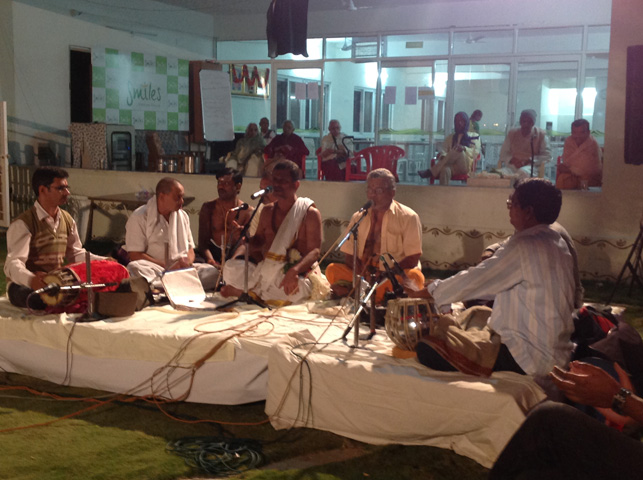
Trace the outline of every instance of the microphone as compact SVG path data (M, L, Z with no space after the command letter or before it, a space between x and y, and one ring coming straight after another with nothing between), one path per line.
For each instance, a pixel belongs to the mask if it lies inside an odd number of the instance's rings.
M373 203L373 201L372 200L368 200L359 210L358 213L365 213L368 209L372 207Z
M257 199L257 198L262 196L265 194L271 193L273 191L273 187L271 186L267 186L267 187L252 194L250 198L253 200Z
M60 289L59 285L55 283L51 283L46 286L41 288L34 291L34 294L38 294L39 295L43 293L47 293L52 291L56 291Z
M247 203L243 203L242 205L235 207L229 210L231 212L237 212L242 210L246 210L250 207L249 206Z

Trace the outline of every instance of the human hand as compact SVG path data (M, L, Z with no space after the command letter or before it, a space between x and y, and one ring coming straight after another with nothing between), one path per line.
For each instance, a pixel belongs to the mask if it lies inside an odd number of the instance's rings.
M48 274L44 272L32 272L34 273L34 277L32 279L30 283L30 287L34 290L35 290L46 287L46 285L44 281L44 277Z
M292 294L297 292L299 288L298 279L298 275L294 268L290 268L286 273L284 277L279 286L284 289L284 292L288 295Z
M550 374L550 377L558 388L571 400L575 402L596 407L610 408L612 404L613 398L620 388L622 386L606 372L598 367L587 363L575 361L570 364L570 371L565 371L556 366ZM622 383L626 380L630 384L628 375L615 363L616 370Z
M181 257L176 261L172 264L168 270L177 270L181 269L190 268L192 265L188 258L186 257Z

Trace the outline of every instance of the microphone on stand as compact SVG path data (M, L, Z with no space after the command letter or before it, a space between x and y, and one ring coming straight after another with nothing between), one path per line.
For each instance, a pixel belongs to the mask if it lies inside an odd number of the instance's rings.
M363 213L367 211L368 209L372 207L373 203L373 201L372 200L368 200L359 210L358 213Z
M34 291L34 294L38 294L39 295L44 293L48 293L53 291L57 291L60 289L60 285L53 283L51 283L41 288Z
M267 187L256 192L251 195L251 200L254 200L264 195L265 194L271 193L273 191L273 187L271 186L267 186Z
M242 210L246 210L250 207L249 206L247 203L243 203L242 205L230 209L230 212L238 212Z

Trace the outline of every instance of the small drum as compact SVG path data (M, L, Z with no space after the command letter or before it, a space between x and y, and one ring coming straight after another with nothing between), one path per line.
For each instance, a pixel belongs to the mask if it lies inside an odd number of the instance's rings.
M93 289L96 292L116 290L123 279L129 278L129 274L127 268L114 261L102 260L91 261L91 279L92 283L109 283L116 282L117 284L113 286ZM71 264L51 272L42 279L46 285L55 284L62 287L76 285L86 281L86 265L83 261L75 264ZM79 305L86 306L87 298L87 294L86 289L73 289L69 290L60 290L56 292L41 293L41 298L46 305L60 309L65 310L72 305Z
M402 298L390 300L387 305L387 310L385 316L385 328L389 337L398 348L407 351L414 352L417 344L424 335L432 333L439 316L433 304L426 299L412 298Z

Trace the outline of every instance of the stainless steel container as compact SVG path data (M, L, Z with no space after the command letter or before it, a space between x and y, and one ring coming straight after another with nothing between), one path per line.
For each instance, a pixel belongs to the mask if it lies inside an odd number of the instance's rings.
M188 155L184 157L184 173L189 174L194 173L194 163L195 157L190 155Z
M167 172L170 173L176 173L177 169L177 163L176 159L168 159L167 162Z

